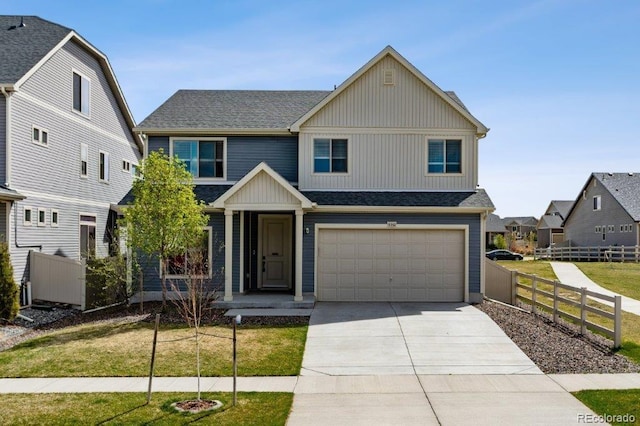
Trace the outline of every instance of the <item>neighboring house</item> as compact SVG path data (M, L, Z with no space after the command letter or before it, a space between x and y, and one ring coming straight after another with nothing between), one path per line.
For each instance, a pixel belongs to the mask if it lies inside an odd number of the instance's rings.
M564 222L565 238L573 246L631 246L640 245L640 173L603 173L599 172L591 174L569 212Z
M544 214L538 222L536 230L537 234L537 248L546 248L553 244L559 244L564 242L564 234L563 223L566 218L568 213L573 205L573 201L559 200L552 200Z
M321 301L481 301L483 297L485 218L495 208L484 190L478 188L478 142L489 130L471 114L453 92L444 92L392 48L388 46L333 91L247 91L179 90L133 130L147 137L147 151L162 150L185 161L195 180L197 197L205 201L210 219L208 251L211 257L214 245L225 244L218 256L219 266L224 266L224 301L233 301L234 294L252 291L285 291L299 302L305 293L313 293ZM145 298L160 289L158 276L145 278Z
M506 239L508 232L504 224L504 221L497 215L493 214L489 214L487 218L485 231L486 233L486 248L495 248L493 243L494 239L497 235L502 235Z
M506 228L509 233L514 233L517 240L525 239L531 232L535 233L538 220L534 217L506 217L502 219Z
M111 203L116 203L130 190L133 171L141 156L143 143L131 130L135 124L107 59L103 54L72 30L34 16L0 16L0 157L0 237L8 242L17 283L28 279L28 254L31 249L76 259L91 253L104 256L109 252L114 214L110 212Z

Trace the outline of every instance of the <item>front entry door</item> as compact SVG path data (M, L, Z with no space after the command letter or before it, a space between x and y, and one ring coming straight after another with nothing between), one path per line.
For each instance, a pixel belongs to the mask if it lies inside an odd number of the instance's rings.
M279 215L264 215L260 217L259 229L260 231L260 252L259 264L262 271L258 274L259 278L258 287L264 289L291 289L291 231L292 221L291 216Z

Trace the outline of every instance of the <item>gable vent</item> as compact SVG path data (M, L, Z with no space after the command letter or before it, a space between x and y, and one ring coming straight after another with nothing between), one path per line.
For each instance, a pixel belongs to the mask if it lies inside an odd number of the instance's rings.
M395 84L394 77L394 70L392 69L385 69L383 72L383 84L386 85L393 85Z

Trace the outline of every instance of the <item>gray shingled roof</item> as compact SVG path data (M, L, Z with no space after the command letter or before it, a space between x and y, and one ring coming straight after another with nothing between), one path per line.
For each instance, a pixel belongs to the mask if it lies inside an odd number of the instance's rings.
M507 230L503 221L498 215L494 214L489 214L487 218L486 227L486 232L501 233L506 233Z
M540 220L537 229L555 229L562 228L563 220L562 216L556 215L544 215Z
M27 16L23 17L25 26L20 28L21 16L15 16L1 15L0 20L0 84L14 84L31 69L65 37L73 30L35 16Z
M356 192L334 191L302 191L301 193L311 201L319 205L360 206L414 207L464 207L488 209L493 209L494 205L484 190L480 189L476 192ZM232 185L196 185L194 191L197 199L203 201L207 204L212 203L229 189ZM118 204L127 205L134 201L131 190Z
M563 219L566 218L567 215L571 209L573 205L574 201L570 200L552 200L551 203L552 204Z
M286 129L330 93L330 91L272 91L250 90L179 90L137 126L137 129Z
M635 221L640 221L640 173L606 173L598 172L591 175L602 184L612 195Z
M363 206L387 206L434 207L464 207L493 209L494 205L484 190L480 189L475 192L374 192L317 191L301 191L304 196L320 205Z

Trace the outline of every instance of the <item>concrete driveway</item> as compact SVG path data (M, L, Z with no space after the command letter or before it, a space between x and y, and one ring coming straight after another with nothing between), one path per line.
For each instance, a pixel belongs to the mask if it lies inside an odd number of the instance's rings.
M467 304L389 303L317 303L311 316L301 374L294 389L294 399L287 425L459 425L532 424L559 425L580 424L582 416L595 414L558 384L542 373L487 315Z
M487 315L472 306L462 303L326 303L318 302L311 315L301 375L364 375L449 374L541 374L540 370L504 333Z

